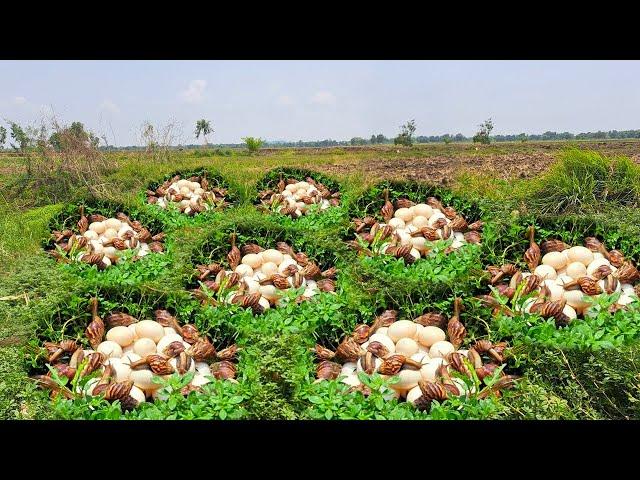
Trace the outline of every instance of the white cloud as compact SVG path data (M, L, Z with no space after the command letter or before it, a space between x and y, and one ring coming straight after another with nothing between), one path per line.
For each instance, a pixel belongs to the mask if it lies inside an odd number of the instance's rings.
M279 105L286 106L290 106L294 104L294 100L291 96L287 95L281 95L276 99L276 103Z
M13 103L16 105L22 105L27 103L27 99L25 97L21 96L16 96L15 98L14 96Z
M120 108L114 102L109 99L106 99L100 104L99 109L102 111L113 114L116 114L120 113Z
M205 80L197 79L199 80L192 80L186 90L182 91L180 95L183 100L188 103L200 103L204 98L204 91L206 87L207 83Z
M310 101L314 104L325 105L333 105L336 103L336 99L335 95L328 91L318 91L312 96Z

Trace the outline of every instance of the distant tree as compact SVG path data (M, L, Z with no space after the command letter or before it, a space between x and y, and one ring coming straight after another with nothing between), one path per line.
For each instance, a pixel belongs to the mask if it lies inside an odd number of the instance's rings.
M452 139L450 135L448 134L444 134L442 138L444 143L446 144L450 144L452 141Z
M376 139L377 143L382 144L386 142L387 140L387 138L382 134L378 134L376 137Z
M457 133L454 138L454 141L458 142L462 142L466 140L466 138L463 134L459 133Z
M473 142L476 143L489 144L491 140L490 138L490 134L494 127L491 117L479 125L479 130L473 138Z
M0 126L0 149L3 149L4 147L4 143L6 142L7 136L7 131L5 127L4 126Z
M17 144L12 143L9 145L15 150L24 152L27 148L29 146L30 140L28 136L22 128L16 122L11 122L10 125L11 133L11 137Z
M352 139L351 137L350 144L353 146L360 145L364 145L366 144L366 140L364 138L358 137L353 137Z
M372 134L370 141L371 144L375 144L378 143L377 140L377 138L375 134Z
M254 153L258 151L262 146L264 144L264 140L260 138L248 137L243 137L242 140L244 141L246 146L250 153Z
M527 134L525 133L520 133L517 137L519 141L524 143L525 142L527 141Z
M86 131L84 125L80 122L73 122L68 128L62 128L58 127L48 138L48 142L56 151L60 151L65 147L64 143L72 142L87 143L96 148L99 144L100 139L91 132Z
M208 135L213 133L213 130L209 121L204 119L200 119L196 123L195 135L197 139L202 133L203 139L205 145L208 145L207 136Z
M415 120L412 119L405 124L400 127L401 131L398 135L394 140L394 144L398 145L411 146L413 145L413 136L416 129Z

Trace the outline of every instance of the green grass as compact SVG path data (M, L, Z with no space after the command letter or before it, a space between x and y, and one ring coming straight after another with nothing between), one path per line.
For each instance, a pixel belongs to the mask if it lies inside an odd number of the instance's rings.
M10 198L0 196L0 418L353 419L564 419L639 418L640 366L638 359L640 315L637 311L600 316L560 330L536 317L493 318L471 298L487 289L483 267L505 261L519 261L527 245L526 226L536 225L539 238L556 237L577 245L585 235L594 235L638 261L640 257L640 211L637 207L638 169L629 159L575 150L566 150L559 163L539 179L495 182L488 174L461 173L449 189L410 182L384 182L366 176L359 166L375 160L426 155L485 155L540 152L547 147L534 142L522 144L472 145L420 145L397 152L398 148L265 151L254 157L240 151L209 150L175 153L169 161L155 162L141 154L111 153L115 167L101 179L102 193L94 199L81 186L62 204L50 204L25 190ZM214 382L204 395L179 396L180 379L166 384L166 399L121 415L119 407L97 399L51 402L45 393L36 389L27 376L45 368L37 347L45 339L80 337L90 317L86 300L98 295L101 314L118 309L144 319L161 306L212 334L216 345L239 344L238 384ZM464 297L462 319L469 332L469 342L476 338L507 339L514 345L508 368L524 377L517 387L498 400L449 400L422 414L406 404L385 400L378 391L385 384L379 379L371 379L375 395L347 394L345 385L335 381L314 384L315 364L309 349L316 342L333 347L359 323L365 323L386 308L397 308L404 319L434 310L450 316L454 295ZM299 305L292 303L256 316L237 305L215 308L201 305L186 291L194 286L193 265L207 261L224 261L231 232L237 232L240 242L257 241L267 248L284 239L325 266L335 265L339 270L336 295L324 294ZM360 258L342 242L354 236L350 218L378 212L384 188L390 188L393 198L404 196L417 201L434 194L472 220L484 219L483 243L448 255L437 252L409 267L394 258ZM51 229L75 223L79 203L106 214L121 210L167 235L165 255L150 256L138 263L101 272L79 265L59 266L41 252ZM146 205L143 190L177 173L188 175L206 169L223 185L229 187L232 204L228 209L187 218ZM274 184L283 168L285 172L311 176L342 192L341 206L296 220L255 210L257 191ZM353 173L334 178L317 172L323 165L354 164ZM11 161L0 157L0 187L15 181L20 171L10 172ZM565 144L549 145L555 153Z

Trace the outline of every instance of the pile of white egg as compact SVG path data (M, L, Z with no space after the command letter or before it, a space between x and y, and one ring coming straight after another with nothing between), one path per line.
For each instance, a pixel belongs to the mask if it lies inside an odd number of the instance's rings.
M292 287L304 289L302 296L309 299L320 292L316 278L320 275L304 275L305 271L303 265L290 255L275 249L268 249L257 253L249 253L243 256L239 265L233 270L227 270L226 274L237 273L240 277L240 283L242 283L242 292L237 291L229 293L224 300L228 303L232 303L235 295L261 293L259 304L265 310L277 304L282 295L282 291ZM288 286L284 288L280 288L284 285L261 284L273 277L274 275L285 276ZM300 286L295 285L295 273L300 272L299 278Z
M103 366L99 370L101 374L104 370L104 366L111 365L115 371L115 382L133 381L133 387L129 395L140 403L156 397L160 385L152 380L155 375L148 366L139 366L132 370L131 364L141 360L148 355L156 353L160 354L173 342L177 341L182 342L186 350L192 347L172 327L164 327L154 320L143 320L127 326L116 326L106 331L106 339L97 346L96 351L102 353L107 357ZM192 360L187 372L196 372L190 384L194 387L205 385L210 382L211 371L208 362L196 362ZM99 381L99 376L88 381L84 390L85 394L92 395L93 389ZM175 370L178 358L172 358L167 361ZM85 358L95 351L84 350ZM165 375L160 378L169 378Z
M588 314L591 303L586 293L576 284L565 290L565 285L583 277L588 277L598 281L599 286L603 292L609 288L611 293L621 292L616 304L623 306L639 300L632 284L616 280L607 284L608 278L598 280L592 276L597 269L606 264L612 271L611 275L615 280L617 269L601 252L594 252L583 246L574 246L561 251L554 251L546 253L541 260L541 264L537 266L533 272L526 272L522 275L525 279L533 273L540 277L544 285L548 287L551 301L566 299L566 304L563 313L573 320L579 315ZM536 299L532 298L524 302L523 309L527 313Z
M320 191L313 185L305 181L301 181L296 183L289 183L281 193L287 204L278 205L275 211L280 212L283 208L290 207L296 207L295 216L299 217L309 213L311 205L318 205L321 211L328 209L331 205L329 200L322 198ZM305 203L302 199L307 197L311 198L311 203Z
M379 328L361 346L365 353L370 342L379 342L387 349L389 354L400 354L423 365L419 370L413 367L403 366L398 374L399 382L390 385L394 392L394 397L412 403L423 394L417 384L421 380L436 382L436 370L442 365L448 365L446 358L449 354L456 352L466 355L468 350L456 350L453 344L448 341L445 331L435 326L425 326L410 320L399 320L386 327ZM343 364L341 375L346 376L340 381L353 387L357 387L361 385L358 373L363 371L362 362L364 355L356 362L347 362ZM460 379L452 378L460 387L461 392L467 392L466 384ZM379 369L383 362L381 358L375 357L375 372ZM386 378L390 376L381 375Z
M116 218L108 218L105 220L90 223L87 230L83 235L88 241L88 245L90 253L99 253L104 254L102 262L109 266L121 261L122 252L126 250L132 250L136 256L141 257L151 253L150 245L145 241L139 239L139 235L128 223L123 222ZM126 248L122 250L118 249L113 244L115 239L122 240ZM81 260L81 258L86 252L78 254L77 260Z
M190 181L186 179L181 179L174 182L169 185L164 196L158 196L156 204L162 208L167 208L169 202L176 202L180 210L186 214L190 214L195 210L199 211L211 208L210 202L206 201L205 189L201 186L200 182L194 181Z

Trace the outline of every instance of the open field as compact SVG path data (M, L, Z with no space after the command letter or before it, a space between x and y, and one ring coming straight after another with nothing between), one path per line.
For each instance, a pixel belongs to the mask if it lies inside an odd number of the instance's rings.
M590 318L577 318L563 328L537 314L498 315L474 298L490 292L488 266L512 263L526 270L527 226L536 225L536 242L558 237L570 245L581 245L586 236L594 236L635 262L640 261L640 166L640 141L502 143L478 147L471 144L432 144L403 148L390 146L314 149L267 149L254 156L238 150L226 155L194 151L152 155L116 152L105 154L107 168L90 179L91 189L81 182L58 188L34 183L20 158L0 155L0 418L262 418L527 419L535 418L564 419L640 418L640 309L632 303L626 310L608 311L611 301ZM47 372L40 347L45 340L84 339L84 329L91 320L89 298L98 297L100 316L122 310L139 319L152 318L154 310L163 308L211 336L217 346L238 345L236 384L218 379L206 386L205 392L182 397L178 387L165 402L150 403L122 415L119 407L100 398L52 401L26 377ZM387 401L379 391L384 380L376 379L367 398L360 392L344 395L348 387L336 379L315 384L316 363L310 349L317 343L333 350L358 324L369 324L386 309L398 310L401 319L412 319L430 311L452 317L455 296L462 299L461 321L468 331L462 345L468 347L480 340L509 343L504 355L505 371L519 378L514 387L496 395L451 398L420 411L405 402ZM240 243L262 242L265 249L284 240L325 268L338 267L335 295L325 293L300 304L293 302L258 315L239 305L203 305L189 291L199 285L193 270L198 263L225 262L231 234L235 232ZM438 247L410 266L402 259L361 256L344 242L355 239L353 218L379 214L384 186L397 196L421 203L433 194L472 221L484 221L481 245L467 245L447 255ZM90 213L121 211L166 235L164 253L99 272L94 267L56 264L43 250L51 231L70 227L80 218L77 207L83 203ZM265 177L272 169L305 169L340 186L340 206L295 220L255 209L260 189L274 186L279 176ZM146 204L145 189L175 173L204 170L221 175L232 202L226 209L190 217ZM604 157L566 149L575 147ZM607 158L627 157L616 164Z

